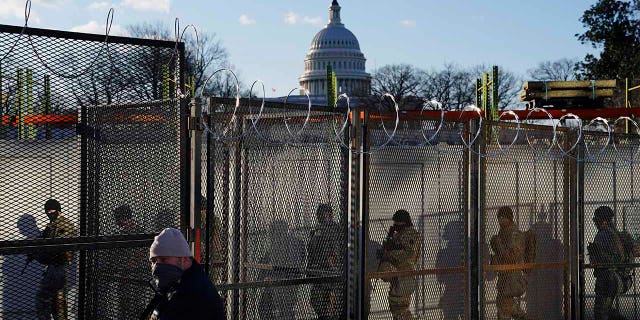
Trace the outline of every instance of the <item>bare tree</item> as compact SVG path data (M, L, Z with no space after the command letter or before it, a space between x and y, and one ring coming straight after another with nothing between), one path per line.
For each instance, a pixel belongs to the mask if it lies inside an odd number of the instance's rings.
M229 93L228 86L230 74L221 72L217 73L211 78L209 77L219 69L224 68L229 68L228 55L226 50L215 34L206 33L199 30L197 39L190 33L185 34L183 41L185 42L185 67L184 74L187 79L193 77L194 90L198 93L203 90L204 95L216 95L221 96ZM128 26L127 28L131 36L142 38L162 40L175 41L175 36L166 25L160 22L153 23L144 23ZM162 67L161 63L149 64L148 74L152 77L158 76L162 71L158 69ZM158 57L165 60L171 57ZM233 87L235 91L235 83Z
M422 100L418 95L420 91L420 87L423 83L424 71L421 70L411 65L405 64L395 64L393 65L387 65L375 70L372 76L372 94L379 96L386 94L391 94L397 102L400 109L409 109L421 104Z
M420 95L427 100L434 100L442 104L442 108L446 110L458 110L464 108L465 106L473 103L474 95L474 81L469 71L460 68L453 64L445 64L444 69L438 71L434 70L427 72L425 77L423 77Z
M556 61L546 61L539 63L537 67L532 69L528 70L528 74L531 79L539 81L567 81L576 79L576 66L579 62L575 59L564 58Z

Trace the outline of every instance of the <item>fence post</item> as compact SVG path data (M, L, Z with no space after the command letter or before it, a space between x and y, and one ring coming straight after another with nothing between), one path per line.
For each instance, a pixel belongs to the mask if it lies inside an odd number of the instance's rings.
M483 262L482 249L484 245L484 232L483 228L484 200L484 172L485 168L483 159L478 155L484 150L485 134L488 130L480 129L478 120L470 125L466 133L468 139L474 136L473 129L482 131L476 140L467 151L467 168L468 222L469 229L468 242L468 277L469 295L467 298L469 302L469 311L470 319L484 319L484 290L482 260Z
M360 218L361 229L358 238L358 313L357 319L368 319L366 304L366 287L368 282L366 273L367 259L367 246L369 235L369 192L370 156L368 153L370 148L369 125L368 127L369 117L369 111L364 109L355 116L359 118L362 115L360 126L361 132L358 161L359 176L358 187L359 192L357 196L358 202L358 214Z
M189 106L190 110L189 125L190 147L189 153L190 155L190 166L189 211L188 236L191 243L194 256L199 263L201 259L201 243L200 239L201 233L201 166L202 128L202 117L201 102L200 98L192 98ZM168 77L168 68L167 70L167 79ZM166 91L168 92L168 86Z
M574 246L572 252L572 258L574 266L573 278L574 284L572 287L574 295L572 301L574 305L574 319L581 319L585 313L584 296L584 254L583 255L584 242L584 162L575 160L576 159L584 159L584 151L580 143L573 152L578 156L571 160L575 169L574 176L572 183L575 187L575 189L571 196L573 200L571 206L573 219L572 228L574 239L578 240L573 242ZM575 300L577 296L578 301Z

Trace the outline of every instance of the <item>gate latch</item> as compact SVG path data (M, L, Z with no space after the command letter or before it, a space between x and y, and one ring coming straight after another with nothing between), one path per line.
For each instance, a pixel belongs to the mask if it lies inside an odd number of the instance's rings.
M188 120L188 129L191 131L203 131L204 127L203 129L202 117L198 117L190 116Z

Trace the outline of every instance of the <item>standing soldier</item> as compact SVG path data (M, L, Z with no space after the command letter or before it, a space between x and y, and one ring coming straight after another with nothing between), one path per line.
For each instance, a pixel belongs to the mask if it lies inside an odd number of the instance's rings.
M626 292L631 287L633 280L631 275L632 269L623 265L633 262L633 240L629 234L625 232L618 232L613 222L614 212L609 206L602 206L595 210L593 220L598 230L593 242L589 244L587 248L590 256L590 262L594 265L595 289L594 316L596 320L621 319L626 319L614 307L614 302L618 296ZM599 267L598 264L619 264L619 266L609 267Z
M201 198L201 209L202 225L205 229L207 225L207 219L211 219L210 228L210 243L204 243L205 250L210 250L209 254L211 267L209 275L214 283L222 282L226 281L224 274L225 260L225 253L223 245L222 232L222 220L211 210L210 214L208 214L207 205L207 199L203 195Z
M383 244L383 249L382 258L378 272L397 271L415 271L421 247L421 237L414 227L409 214L406 210L397 210L392 217L394 223L389 230L387 238ZM390 288L388 300L390 310L394 320L407 320L414 319L409 309L411 303L412 295L415 290L416 284L415 276L408 276L404 277L393 277L390 281Z
M38 319L43 320L50 320L52 316L56 320L63 320L67 319L67 307L65 287L66 285L66 270L72 258L72 252L48 252L44 253L38 253L32 257L46 267L37 296L36 306ZM52 239L70 237L74 235L75 231L72 222L62 215L60 202L51 199L45 202L44 209L50 221L46 226L41 237L45 239Z
M342 257L341 246L342 241L339 225L333 219L333 214L330 205L326 204L321 204L317 207L316 216L318 224L316 228L312 231L310 240L307 246L308 259L307 260L307 272L313 276L324 276L337 274L341 271L338 267L342 265L340 257ZM337 283L318 283L311 286L311 304L319 320L328 319L338 319L339 303L341 296L340 292L341 284Z
M494 255L491 256L491 264L495 265L518 264L525 262L525 254L526 246L525 239L525 234L518 229L513 220L513 210L509 207L505 206L498 210L497 216L499 224L499 230L498 234L491 237L490 241L490 245ZM527 319L525 311L520 307L520 297L524 294L526 286L526 279L522 270L515 270L513 271L498 271L496 288L497 292L496 302L499 320L514 319Z
M140 257L145 257L147 253L147 249L143 247L133 248L118 253L118 257L110 257L110 263L116 264L112 267L116 274L116 283L120 316L119 319L139 319L140 313L144 308L144 302L139 299L131 299L131 297L143 294L148 284L147 280L148 265L146 261ZM121 234L144 234L144 229L136 223L133 217L133 212L130 206L125 204L118 207L113 211L114 218ZM113 308L113 306L108 307Z

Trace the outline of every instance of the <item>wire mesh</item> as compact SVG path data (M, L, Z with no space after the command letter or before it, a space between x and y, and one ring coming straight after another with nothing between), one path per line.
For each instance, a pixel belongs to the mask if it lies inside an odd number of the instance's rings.
M627 142L618 147L618 152L609 151L592 160L585 162L583 166L584 198L581 209L583 221L582 232L584 263L581 270L584 294L582 304L585 319L594 319L605 316L621 316L631 320L640 316L638 296L637 261L637 249L630 253L631 257L628 261L618 259L623 251L627 253L627 249L616 247L617 239L624 242L624 233L633 239L633 246L637 247L639 227L637 223L639 206L638 197L638 165L624 160L636 156L638 140L626 136ZM595 211L602 207L608 207L615 213L610 227L596 227ZM609 247L613 244L609 260L590 247ZM594 140L603 134L596 132L586 132L584 138ZM613 275L622 280L619 284L608 278ZM608 267L598 267L598 263L603 264L612 264Z
M346 155L337 143L329 142L334 115L326 112L303 113L299 111L266 108L258 123L255 113L243 106L234 119L224 113L225 107L218 105L209 110L209 128L227 126L233 136L243 135L242 139L229 141L213 140L217 135L209 134L207 184L207 217L215 217L210 223L210 277L216 280L226 299L228 313L245 319L313 319L317 317L342 318L345 311L346 222L346 195L343 191L346 184ZM309 114L315 120L305 125L304 134L295 136L294 143L289 143L291 135ZM216 245L216 219L220 225L222 246ZM214 253L216 247L223 247L221 253ZM216 255L223 260L216 265ZM260 133L251 130L259 126Z
M467 291L465 272L467 207L465 153L457 152L462 143L455 139L445 139L440 145L415 148L389 147L371 155L369 191L369 230L367 271L370 278L370 298L369 319L406 319L410 312L415 319L457 319L465 316L465 300L459 297ZM392 217L397 210L406 210L410 215L413 226L399 231L390 230L393 224ZM371 140L382 140L386 135L381 123L372 122ZM457 125L442 129L443 136L454 136L459 133ZM421 137L406 134L401 145L410 144ZM402 127L421 125L420 123L405 123ZM396 276L386 276L381 272L386 272Z
M108 43L100 36L0 25L0 54L4 57L0 67L0 210L6 213L0 221L0 289L0 319L78 319L137 319L150 292L149 285L148 247L156 233L165 227L179 227L184 211L183 178L186 166L183 156L185 147L183 108L174 97L181 81L179 69L184 46L170 42L110 37ZM57 217L49 217L45 212L45 201L52 198L59 202L61 209Z
M483 261L484 313L485 319L507 319L511 318L544 319L565 319L566 285L569 279L568 248L569 236L567 227L569 218L568 189L568 158L555 159L539 158L536 153L523 139L517 139L509 151L497 157L484 160L484 179L482 225L484 253ZM494 124L487 128L486 144L487 152L499 147L497 141L503 136L512 135L513 126ZM543 137L550 127L534 126L523 126L529 136ZM500 217L512 215L511 222L502 221Z

